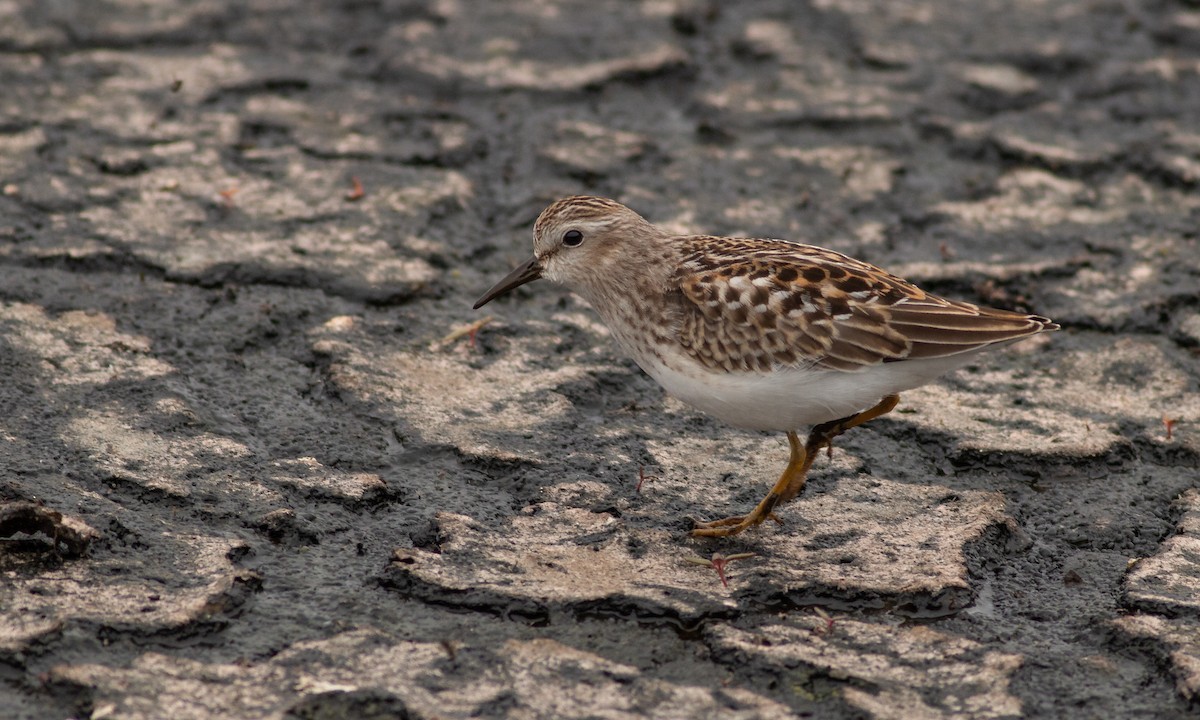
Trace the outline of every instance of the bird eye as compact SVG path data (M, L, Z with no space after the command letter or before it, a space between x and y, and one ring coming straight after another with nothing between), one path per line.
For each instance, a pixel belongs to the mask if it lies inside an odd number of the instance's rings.
M572 247L580 245L583 241L584 237L581 231L577 230L568 230L563 236L562 242L565 246Z

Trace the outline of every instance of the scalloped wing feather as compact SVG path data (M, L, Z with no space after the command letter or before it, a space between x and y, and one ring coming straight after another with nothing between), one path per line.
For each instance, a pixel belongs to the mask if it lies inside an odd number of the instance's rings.
M987 308L937 297L877 267L822 248L779 241L693 236L679 239L687 248L675 281L685 300L678 336L685 349L704 365L729 371L767 371L777 367L810 367L854 371L886 362L947 357L1059 327L1040 316Z

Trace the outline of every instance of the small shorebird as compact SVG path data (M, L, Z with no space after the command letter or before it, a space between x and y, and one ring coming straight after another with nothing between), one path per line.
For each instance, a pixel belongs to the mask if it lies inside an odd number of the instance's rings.
M558 200L541 213L534 226L534 256L488 290L474 305L475 309L519 286L541 277L566 286L592 304L624 351L673 396L732 425L752 429L786 431L791 449L790 462L768 494L749 514L696 524L694 536L729 536L774 517L773 510L802 491L808 470L816 454L842 432L893 410L902 391L915 388L969 362L983 349L1060 328L1046 317L977 306L935 296L875 266L823 248L780 240L673 234L660 229L620 203L600 197L578 196ZM812 427L803 444L797 430Z

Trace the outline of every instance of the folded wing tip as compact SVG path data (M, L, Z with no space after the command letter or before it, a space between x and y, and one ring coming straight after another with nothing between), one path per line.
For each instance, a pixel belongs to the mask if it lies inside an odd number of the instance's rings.
M1056 331L1061 329L1061 325L1047 317L1036 315L1030 315L1029 318L1040 326L1040 331Z

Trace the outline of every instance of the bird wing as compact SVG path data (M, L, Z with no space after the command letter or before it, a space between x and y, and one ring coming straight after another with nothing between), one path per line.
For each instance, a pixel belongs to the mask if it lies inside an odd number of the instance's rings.
M693 357L707 366L729 370L766 371L783 365L853 371L890 361L946 357L1059 327L1043 317L981 307L935 296L874 266L822 248L770 240L737 240L702 237L685 238L690 248L675 278L684 306L679 327L679 340Z

